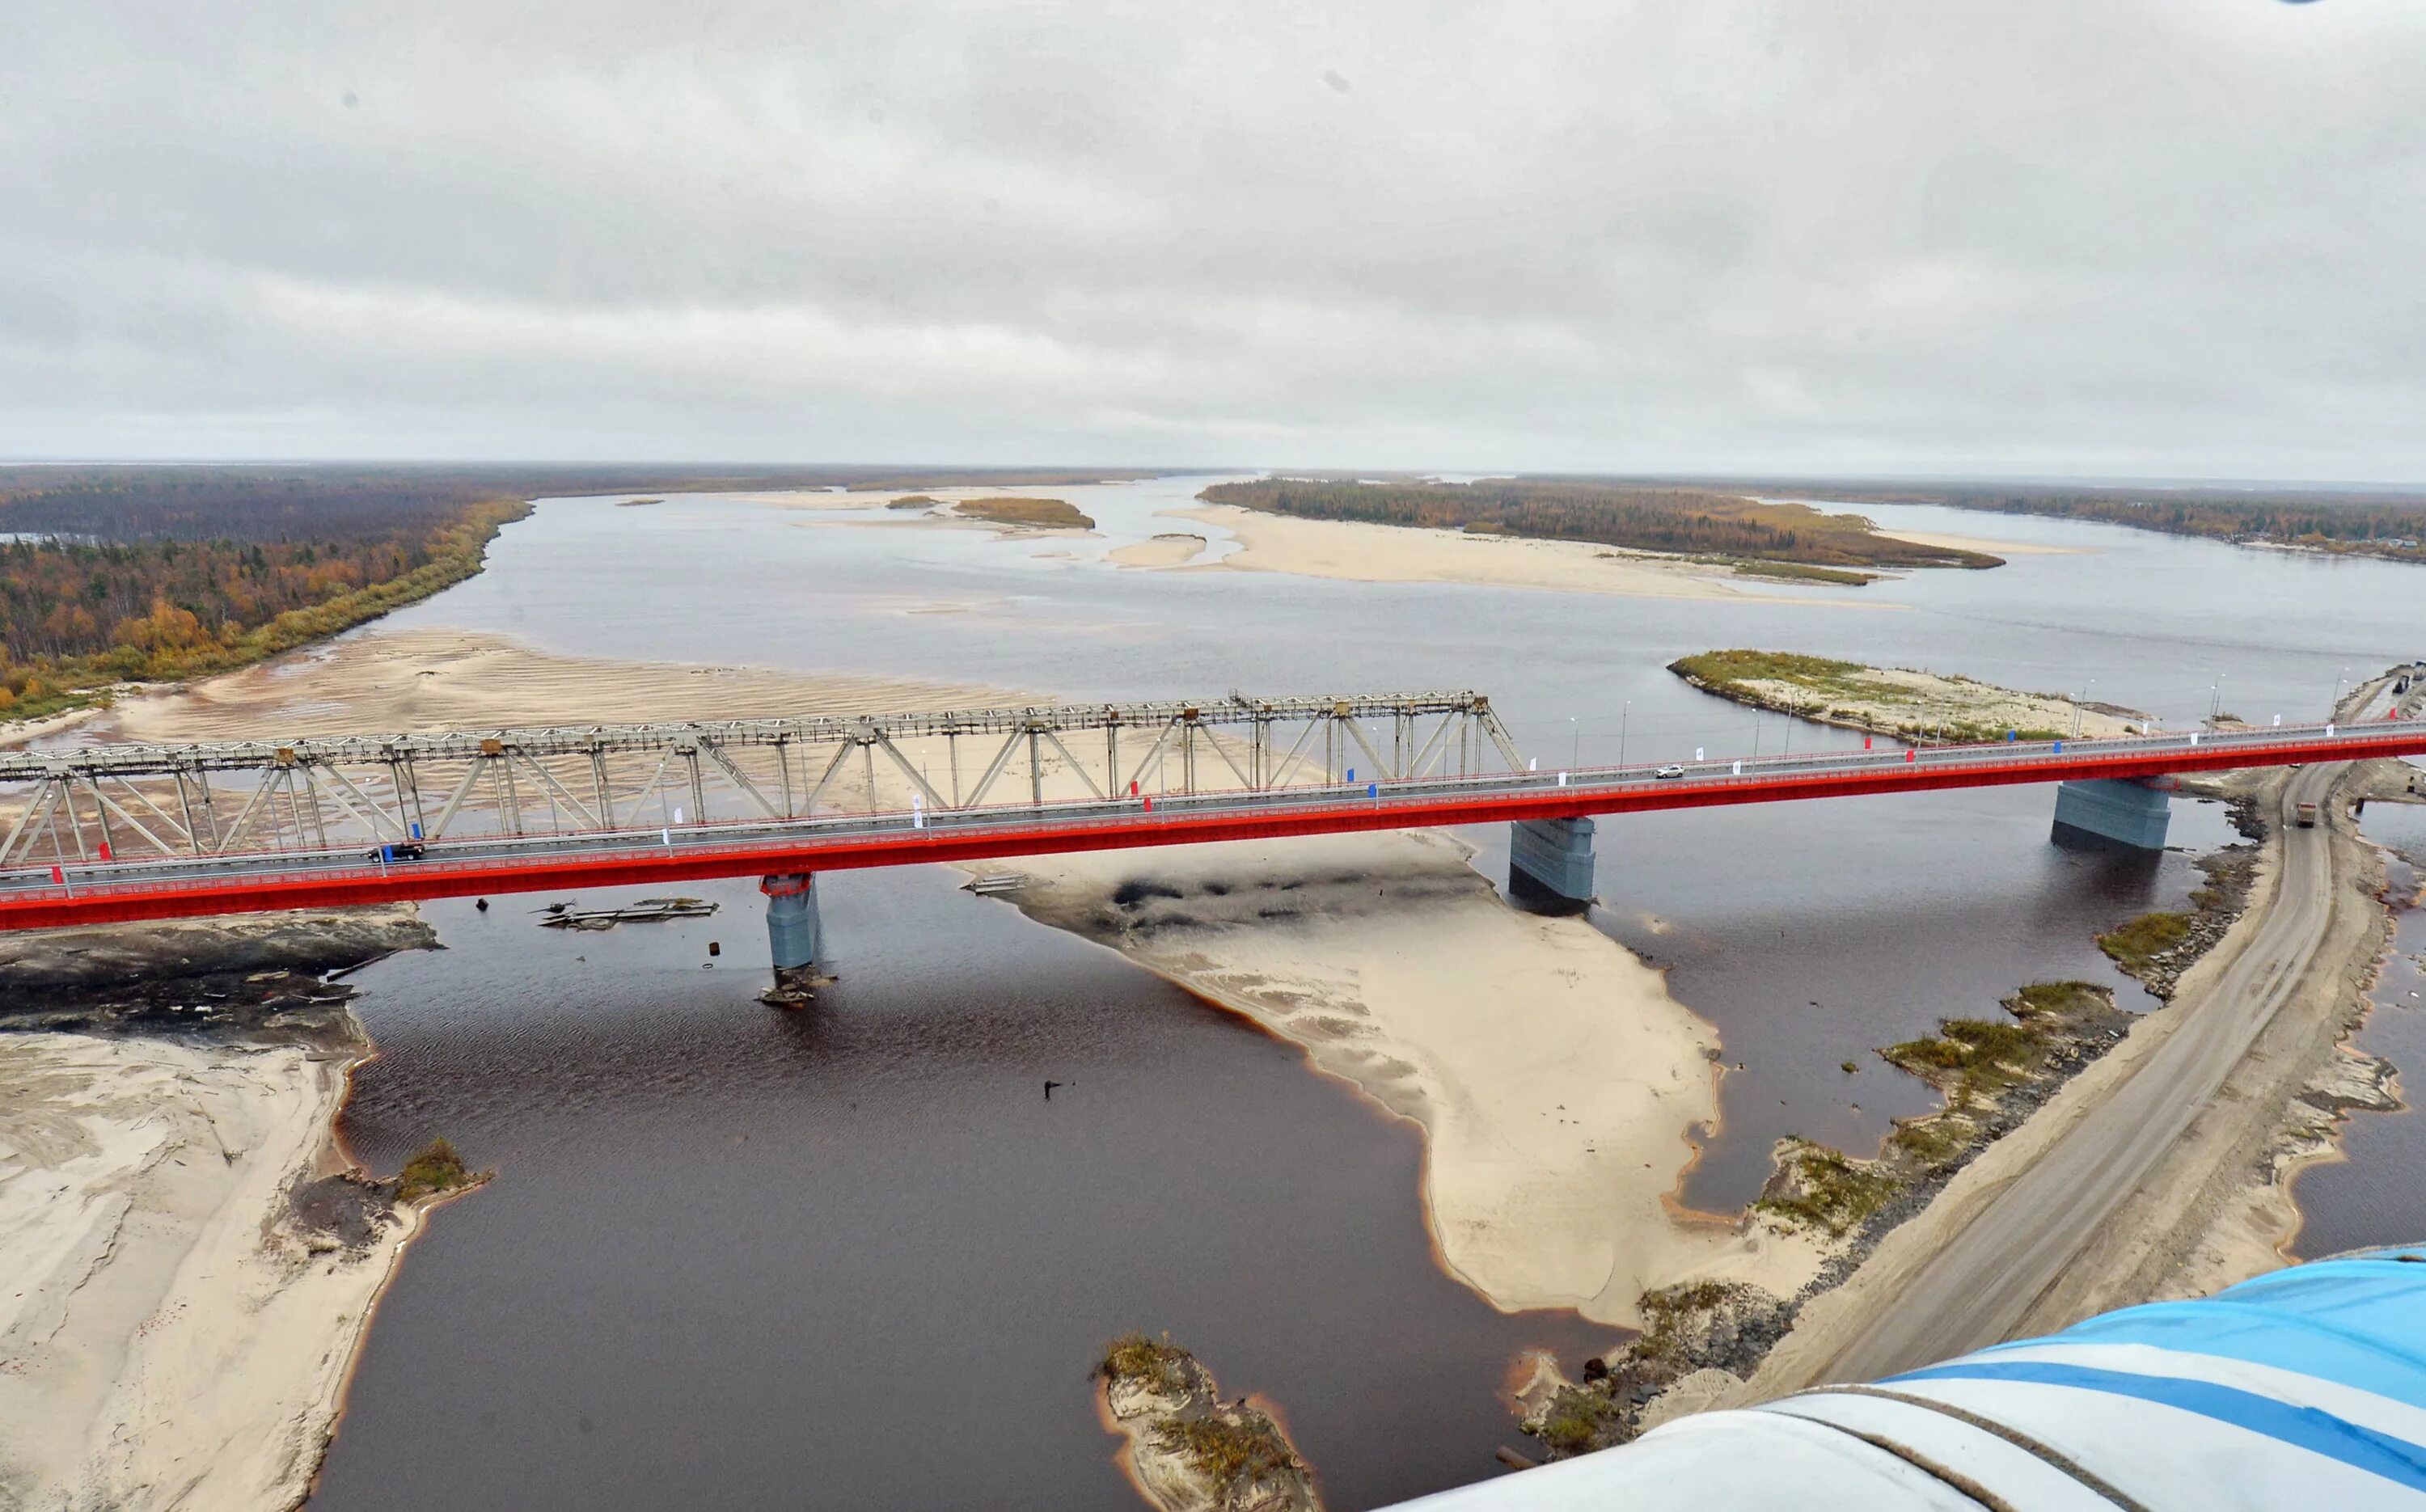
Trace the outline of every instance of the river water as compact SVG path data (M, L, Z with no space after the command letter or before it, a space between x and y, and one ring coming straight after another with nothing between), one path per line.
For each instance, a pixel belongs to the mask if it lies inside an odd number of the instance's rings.
M2314 1259L2359 1247L2417 1243L2426 1236L2426 1121L2414 1107L2426 1082L2426 805L2377 804L2362 814L2362 833L2386 851L2386 900L2393 911L2393 940L2370 998L2374 1007L2353 1042L2355 1049L2386 1058L2405 1072L2404 1101L2413 1105L2390 1116L2358 1115L2344 1126L2342 1159L2310 1167L2296 1176L2291 1188L2305 1218L2293 1248L2302 1259Z
M443 1132L499 1180L435 1214L381 1307L314 1507L1132 1507L1084 1380L1095 1350L1120 1330L1170 1331L1237 1391L1278 1401L1335 1508L1364 1507L1493 1472L1492 1447L1517 1441L1495 1395L1519 1348L1591 1353L1609 1337L1564 1315L1501 1316L1441 1272L1425 1238L1418 1137L1280 1045L1118 958L959 891L957 873L920 870L837 876L822 892L837 984L805 1015L757 1006L767 946L750 885L717 885L718 917L580 936L535 930L520 900L429 908L447 949L373 967L358 1007L381 1054L358 1075L346 1134L381 1168ZM1105 546L1202 526L1164 519L1204 478L1056 491L1096 517L1107 540L1015 539L723 498L548 501L499 538L485 574L388 621L501 632L560 653L924 677L1086 699L1476 686L1545 761L1665 757L1847 739L1694 694L1663 669L1678 654L1737 644L1804 651L2090 694L2190 724L2216 702L2249 718L2321 716L2337 683L2422 649L2414 569L2236 549L2088 524L1912 507L1866 508L1891 527L1984 536L2052 549L1987 573L1931 572L1854 590L1763 589L1744 602L1656 600L1222 572L1126 572L1098 559ZM1719 1026L1732 1066L1688 1198L1716 1209L1749 1200L1784 1133L1865 1149L1930 1097L1868 1053L2040 978L2085 976L2146 1007L2090 939L2132 912L2177 905L2199 878L2187 854L2233 839L2220 806L2177 804L2171 853L2151 858L2051 845L2046 791L2014 788L1641 817L1602 825L1599 925L1671 971L1674 993ZM2362 1159L2303 1179L2313 1221L2415 1202L2401 1181ZM1476 829L1482 867L1504 871L1504 835Z

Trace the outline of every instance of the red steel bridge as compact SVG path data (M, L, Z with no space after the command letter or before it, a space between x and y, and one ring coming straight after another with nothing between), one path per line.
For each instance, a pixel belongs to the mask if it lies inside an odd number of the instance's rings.
M2426 753L2426 718L1929 748L1882 748L1546 771L1522 757L1483 695L1455 692L1263 700L1251 699L672 724L626 725L0 752L0 929L755 876L766 878L776 924L809 908L807 877L821 871L1083 850L1503 821L1517 822L1516 868L1565 898L1590 897L1590 815L2019 783L2062 783L2081 800L2071 820L2132 844L2162 843L2162 798L2145 780L2183 772ZM814 952L814 913L790 954Z

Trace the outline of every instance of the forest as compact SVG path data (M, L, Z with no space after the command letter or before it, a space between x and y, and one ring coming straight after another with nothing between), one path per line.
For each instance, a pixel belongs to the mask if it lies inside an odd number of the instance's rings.
M2426 563L2426 494L2388 491L2293 489L2241 490L2207 487L2152 487L2143 490L2046 484L1933 484L1770 479L1756 485L1767 491L1789 491L1847 503L1921 504L1984 511L2091 520L2164 533Z
M1622 548L1749 562L1794 563L1829 568L1996 567L2002 559L1986 554L1915 543L1877 534L1859 516L1825 514L1805 507L1699 490L1574 479L1489 479L1469 483L1272 479L1211 486L1199 494L1204 500L1305 518L1350 521L1595 542Z

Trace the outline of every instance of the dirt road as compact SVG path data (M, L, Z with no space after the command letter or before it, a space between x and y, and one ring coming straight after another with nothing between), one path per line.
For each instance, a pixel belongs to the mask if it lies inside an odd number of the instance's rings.
M1972 1221L1910 1273L1868 1326L1809 1376L1820 1380L1869 1380L2006 1339L2197 1120L2275 1014L2298 989L2332 923L2333 877L2329 830L2296 828L2295 806L2305 800L2325 805L2341 765L2297 770L2279 791L2276 823L2285 845L2279 884L2253 940L2207 993L2166 1011L2184 1016L2151 1055L1981 1207Z

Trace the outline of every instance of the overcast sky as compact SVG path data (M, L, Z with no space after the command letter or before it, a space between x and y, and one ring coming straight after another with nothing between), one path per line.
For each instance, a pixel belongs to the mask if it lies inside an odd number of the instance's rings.
M1319 465L1489 470L1952 472L2426 480L2426 0L1730 0L1311 4L719 3L715 0L8 1L0 5L0 455L18 457L495 457Z

